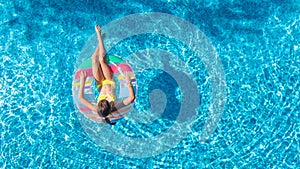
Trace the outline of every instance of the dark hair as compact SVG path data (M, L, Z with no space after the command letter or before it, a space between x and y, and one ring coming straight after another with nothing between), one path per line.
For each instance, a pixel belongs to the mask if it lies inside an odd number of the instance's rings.
M115 125L117 123L115 122L111 122L109 118L108 119L108 115L115 109L115 107L113 102L110 103L106 100L101 100L98 104L98 109L97 113L98 113L100 117L104 117L105 118L105 122L111 125Z

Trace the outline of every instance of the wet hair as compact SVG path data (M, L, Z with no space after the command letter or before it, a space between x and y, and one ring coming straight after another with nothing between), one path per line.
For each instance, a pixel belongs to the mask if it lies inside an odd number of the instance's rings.
M114 125L117 123L115 122L111 122L109 118L108 117L109 114L116 109L114 105L114 102L109 102L106 100L101 100L98 104L98 108L97 112L99 115L99 116L104 118L106 123L111 124L109 125Z

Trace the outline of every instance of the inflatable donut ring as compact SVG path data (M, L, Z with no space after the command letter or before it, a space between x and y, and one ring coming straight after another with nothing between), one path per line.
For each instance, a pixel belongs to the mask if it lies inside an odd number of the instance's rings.
M97 103L96 99L99 92L96 86L96 83L92 73L92 59L88 59L80 64L75 73L72 84L72 89L73 99L74 103L79 111L87 118L95 122L102 122L102 118L95 112L93 112L88 108L83 105L78 99L78 95L80 84L80 72L85 71L87 76L85 84L84 93L84 97L93 104ZM113 78L116 83L116 93L117 101L121 101L129 96L129 91L126 83L124 79L123 72L128 72L131 82L136 94L137 88L137 84L135 75L130 65L125 62L121 57L111 55L107 55L105 58L113 74ZM110 120L113 122L115 122L123 118L129 111L133 107L130 105L119 110L118 109L119 114L113 116Z

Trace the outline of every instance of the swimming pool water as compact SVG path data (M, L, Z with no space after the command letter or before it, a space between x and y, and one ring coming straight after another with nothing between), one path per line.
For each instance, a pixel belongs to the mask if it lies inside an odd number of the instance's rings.
M296 168L300 166L299 145L300 132L299 121L300 100L299 90L300 46L299 42L300 32L299 2L270 0L261 2L252 0L240 1L184 1L176 0L146 1L132 0L126 3L119 1L52 1L28 1L0 1L1 23L1 50L0 113L1 152L0 167L5 168ZM227 102L220 121L213 135L204 143L199 142L198 138L208 116L212 96L208 73L205 66L185 44L175 39L153 33L134 36L124 40L113 47L109 52L126 57L138 51L149 48L158 48L169 52L186 63L196 83L200 98L196 119L184 139L169 150L150 157L137 159L112 153L95 143L81 123L82 118L74 106L71 92L73 75L77 60L83 46L93 34L95 24L104 25L128 15L146 12L161 12L171 14L190 22L206 34L216 49L223 66L226 79ZM120 134L136 138L150 138L161 134L171 127L177 116L180 108L178 104L181 100L181 89L167 72L154 69L149 69L137 74L139 89L136 107L141 111L149 109L150 104L147 98L154 89L162 89L165 94L155 93L167 100L162 116L148 124L138 123L125 118L113 129ZM182 48L187 50L182 53ZM144 61L154 61L150 59Z

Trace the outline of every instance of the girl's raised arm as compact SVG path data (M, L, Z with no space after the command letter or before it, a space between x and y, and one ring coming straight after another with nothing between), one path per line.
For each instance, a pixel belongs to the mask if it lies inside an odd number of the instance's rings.
M78 96L79 101L85 106L92 110L93 112L97 112L97 107L91 103L86 99L84 97L84 89L86 78L86 72L84 72L82 71L80 75L80 86Z

